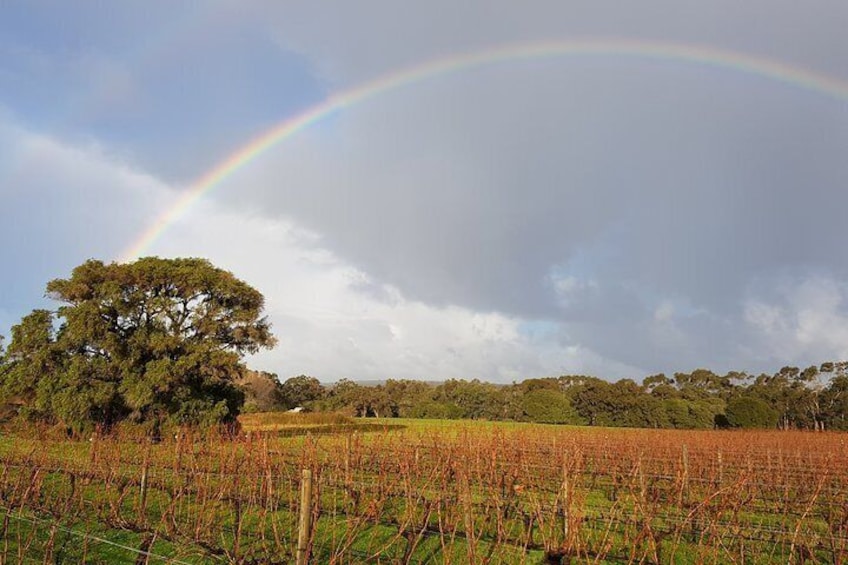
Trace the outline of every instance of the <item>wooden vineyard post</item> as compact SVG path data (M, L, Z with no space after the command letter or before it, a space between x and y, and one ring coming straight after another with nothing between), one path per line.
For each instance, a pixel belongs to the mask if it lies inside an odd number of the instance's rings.
M307 565L309 558L308 546L311 537L312 515L312 471L308 469L303 469L302 475L299 522L298 529L298 540L296 561L296 565Z
M345 481L347 487L351 481L350 472L350 461L352 446L352 434L347 434L346 439L346 443L344 459Z
M146 523L146 505L148 485L148 478L150 454L150 446L148 445L145 450L145 452L139 486L139 519L141 524Z
M344 485L345 503L350 513L355 511L358 498L353 485L353 480L351 472L351 460L353 445L353 433L348 433L345 441L344 462Z
M146 503L147 492L148 470L148 466L146 462L143 466L140 481L140 492L139 507L141 512L143 513L145 509Z
M569 547L569 524L570 502L570 489L567 464L563 455L561 464L562 470L562 478L560 490L560 500L562 515L562 531L563 535L562 548Z

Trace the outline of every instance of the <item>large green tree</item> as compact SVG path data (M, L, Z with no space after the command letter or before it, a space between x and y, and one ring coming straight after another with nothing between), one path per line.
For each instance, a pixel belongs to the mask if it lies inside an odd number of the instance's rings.
M24 398L35 412L75 429L98 422L109 425L126 418L145 422L206 423L225 421L236 416L242 397L234 382L244 369L241 361L244 355L275 344L268 321L263 317L264 297L245 282L201 259L164 259L151 257L124 264L91 260L77 267L69 278L52 280L47 286L48 296L62 303L57 312L35 311L14 328L8 353L9 361L0 388L6 394Z
M288 378L281 386L280 392L283 406L287 409L296 408L321 399L325 394L325 390L318 379L304 375Z
M521 402L524 419L531 422L554 424L584 424L583 420L572 406L568 396L561 392L550 388L535 388L522 395Z
M726 410L726 416L727 422L730 427L744 428L761 428L765 429L774 428L778 425L780 414L769 403L762 399L748 394L733 398L729 401Z

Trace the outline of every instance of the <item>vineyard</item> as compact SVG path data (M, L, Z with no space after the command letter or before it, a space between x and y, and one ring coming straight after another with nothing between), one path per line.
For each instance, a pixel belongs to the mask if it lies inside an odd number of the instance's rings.
M235 437L179 435L161 443L110 437L74 442L18 434L0 436L0 502L3 514L1 563L509 563L848 563L848 436L829 433L773 432L694 432L463 423L444 424L407 421L399 425L349 430L335 425L331 433L245 434Z

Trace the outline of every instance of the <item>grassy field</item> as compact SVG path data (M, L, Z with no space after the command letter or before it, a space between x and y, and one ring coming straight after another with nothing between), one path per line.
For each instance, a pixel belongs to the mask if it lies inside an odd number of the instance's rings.
M845 563L848 556L848 435L789 432L711 432L584 428L506 423L410 420L352 420L326 415L249 415L243 425L248 432L235 437L184 432L159 444L125 438L99 438L75 442L6 431L0 438L0 503L3 513L1 563L292 563L297 552L298 525L304 469L312 472L312 495L306 506L311 527L307 552L314 563Z

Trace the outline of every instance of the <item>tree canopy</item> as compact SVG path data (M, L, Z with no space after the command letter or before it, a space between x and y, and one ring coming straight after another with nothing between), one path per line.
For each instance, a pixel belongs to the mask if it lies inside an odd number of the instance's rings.
M57 422L75 430L93 424L110 425L125 419L138 422L206 423L226 421L237 415L243 397L233 381L243 373L242 356L275 345L269 323L263 315L264 301L262 294L227 271L215 267L203 259L167 259L148 257L126 264L90 260L74 269L69 278L49 281L46 295L62 304L57 311L35 310L14 327L0 380L0 391L6 399L15 397L29 416Z

